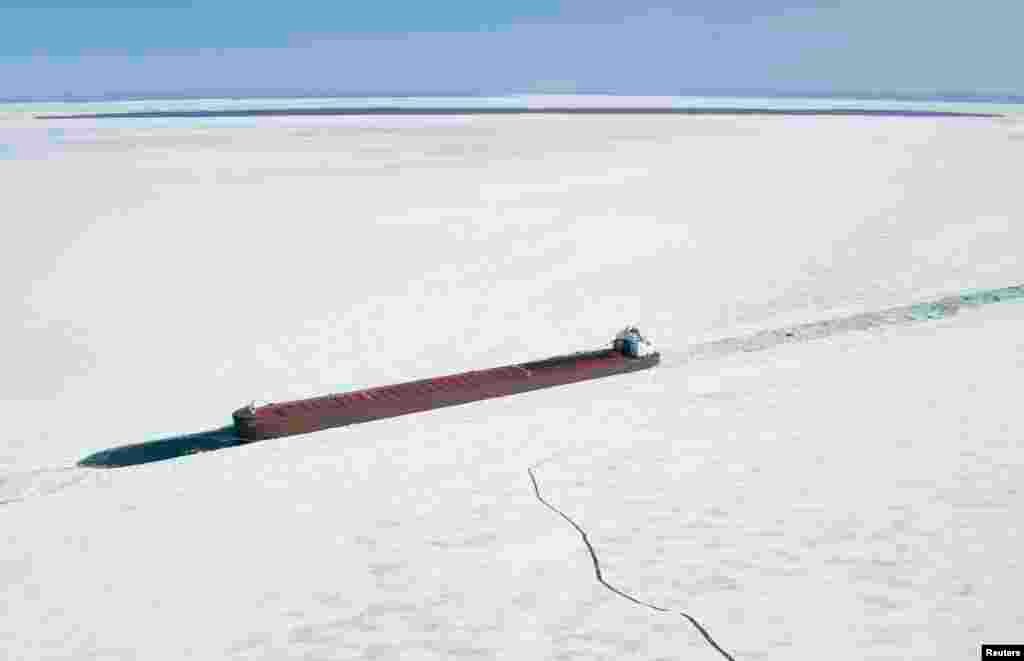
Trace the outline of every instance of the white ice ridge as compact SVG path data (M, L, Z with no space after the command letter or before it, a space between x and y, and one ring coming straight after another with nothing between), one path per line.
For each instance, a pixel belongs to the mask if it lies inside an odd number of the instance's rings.
M0 476L0 506L7 505L25 500L30 497L53 494L75 485L85 479L86 473L74 465L39 468L39 469Z

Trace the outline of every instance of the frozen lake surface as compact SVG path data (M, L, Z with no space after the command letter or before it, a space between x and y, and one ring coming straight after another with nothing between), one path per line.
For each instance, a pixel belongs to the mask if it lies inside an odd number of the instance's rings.
M8 311L0 394L6 429L0 440L0 577L7 621L0 644L13 658L474 659L720 659L680 615L643 608L601 587L577 531L536 499L527 469L532 467L544 496L587 531L609 583L658 607L691 613L738 659L892 659L973 658L982 642L1018 642L1023 456L1017 400L1024 355L1024 306L1016 299L963 308L953 316L920 307L917 323L857 326L803 341L771 340L773 330L862 316L970 290L1000 289L1024 282L1018 184L1022 126L1014 119L834 117L532 117L275 118L239 125L135 125L7 119L0 169L10 252L0 294ZM111 447L219 427L249 399L279 400L499 365L603 345L630 321L648 333L672 360L656 370L110 471L73 467L80 458ZM761 337L754 352L715 343L716 339Z

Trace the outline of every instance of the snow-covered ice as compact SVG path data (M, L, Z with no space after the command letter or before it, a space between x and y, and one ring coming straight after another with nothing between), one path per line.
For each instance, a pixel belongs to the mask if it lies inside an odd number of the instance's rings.
M882 309L967 290L1023 284L1018 123L981 119L601 117L274 120L247 126L10 122L15 156L0 159L7 252L0 294L7 312L0 383L0 527L6 540L0 553L0 648L12 659L711 659L720 658L681 617L638 607L600 586L577 532L535 499L526 468L533 467L545 496L588 531L609 582L645 601L695 615L736 659L898 659L973 658L982 642L1019 642L1024 623L1019 601L1023 456L1017 399L1024 356L1024 304L1008 301L913 325L884 327L670 365L651 371L127 468L99 470L72 467L83 456L106 448L225 425L231 410L252 399L285 399L511 363L605 344L622 324L635 323L668 353L720 338Z

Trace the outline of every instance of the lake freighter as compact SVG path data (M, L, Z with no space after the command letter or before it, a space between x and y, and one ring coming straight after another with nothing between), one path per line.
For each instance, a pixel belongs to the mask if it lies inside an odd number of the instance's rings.
M253 404L233 412L234 427L239 438L247 442L300 434L504 396L651 368L659 363L660 356L633 326L619 334L611 348L581 352L530 362L312 398L257 406Z

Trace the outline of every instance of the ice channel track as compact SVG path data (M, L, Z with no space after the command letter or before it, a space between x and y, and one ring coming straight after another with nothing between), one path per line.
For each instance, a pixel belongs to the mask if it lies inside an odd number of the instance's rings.
M719 358L738 353L765 350L784 344L811 341L854 331L867 331L878 328L906 325L955 316L962 310L998 302L1024 298L1024 284L1004 288L983 290L948 296L929 302L899 306L876 312L866 312L850 316L761 331L748 335L721 339L694 345L681 352L664 351L660 367L680 367L694 360Z
M80 483L86 478L87 473L75 465L62 465L8 474L0 476L0 506L8 505L36 497L56 493Z
M811 341L849 332L912 324L954 316L962 310L999 302L1024 299L1024 284L1004 288L981 290L948 296L928 302L899 306L880 311L762 331L748 335L721 339L694 345L682 351L664 351L659 369L681 367L694 360L718 358L738 353L765 350L784 344ZM0 474L0 506L23 502L28 499L60 492L83 482L90 469L130 466L231 447L237 444L232 429L227 427L213 430L113 448L90 455L75 465L64 465ZM118 463L110 460L111 454L130 455L129 460Z

